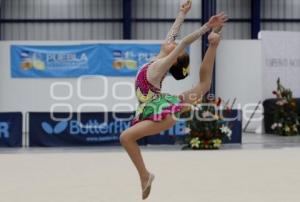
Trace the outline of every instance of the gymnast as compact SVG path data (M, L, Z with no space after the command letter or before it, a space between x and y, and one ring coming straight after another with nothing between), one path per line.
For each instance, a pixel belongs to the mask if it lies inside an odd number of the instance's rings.
M220 40L220 36L219 32L224 24L228 19L224 13L220 13L210 18L208 22L198 29L185 37L177 44L175 40L186 15L191 8L191 1L187 0L180 8L180 11L165 40L158 55L150 62L144 65L140 68L135 80L136 94L139 104L136 114L131 127L122 132L120 138L120 142L127 152L138 172L140 179L142 190L142 199L146 199L150 195L151 186L154 176L145 166L137 141L143 137L157 134L170 128L176 123L176 119L185 109L188 104L192 105L209 91L211 84L214 60L215 60L216 50ZM161 92L162 81L169 72L177 81L186 78L189 73L189 55L185 52L185 48L211 30L213 31L208 35L209 46L202 63L200 67L199 82L192 88L176 96Z

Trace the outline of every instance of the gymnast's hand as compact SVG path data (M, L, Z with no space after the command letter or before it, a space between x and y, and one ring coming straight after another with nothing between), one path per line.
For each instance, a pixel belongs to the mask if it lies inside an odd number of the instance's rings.
M228 16L224 14L226 13L222 12L217 15L212 16L209 20L207 24L209 28L214 29L212 28L217 28L224 25L227 20L228 20Z
M192 1L191 0L187 0L185 3L180 6L180 11L184 13L186 15L189 11L190 10L192 5Z
M216 47L216 45L217 47L221 39L221 35L217 33L213 32L211 32L208 36L209 45L212 46Z

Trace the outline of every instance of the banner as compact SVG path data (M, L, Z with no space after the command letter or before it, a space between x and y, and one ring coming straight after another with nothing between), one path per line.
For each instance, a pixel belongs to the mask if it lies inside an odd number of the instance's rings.
M53 113L53 114L45 112L31 112L29 115L29 146L77 146L110 145L119 145L119 137L122 131L123 131L130 126L134 113L126 112L115 112L83 113ZM174 136L174 133L183 135L184 131L185 125L179 123L162 135ZM147 142L146 138L139 141L139 144L146 144Z
M224 144L228 143L241 144L242 142L242 121L243 119L242 110L232 110L228 113L226 113L226 117L224 114L224 118L228 119L229 123L229 127L231 128L232 132L231 138L230 140L226 138L223 141Z
M183 121L177 121L176 125L171 128L171 129L161 132L160 135L152 136L148 136L147 139L147 144L180 144L184 143L185 135L185 127L186 123ZM232 132L231 139L225 138L223 139L223 143L226 144L241 144L242 142L242 111L240 110L232 110L223 117L229 120L229 127L231 128Z
M8 112L6 113L0 113L0 147L21 147L22 145L22 113L20 112Z
M263 96L264 99L270 98L274 98L274 94L273 96L271 91L276 90L276 82L279 77L283 85L292 90L295 97L300 97L300 81L299 77L300 73L300 32L269 31L261 31L262 47L262 62L263 72L262 76Z
M116 113L114 116L119 117L118 120L113 120L113 115L112 113L80 113L82 114L74 113L71 114L67 113L35 113L29 113L29 146L72 146L95 145L110 145L119 144L119 134L128 127L130 123L129 121L122 121L121 118L128 118L133 114L123 113Z
M60 77L77 77L85 75L123 76L135 76L139 67L148 62L160 51L160 44L91 44L89 45L75 45L53 46L34 46L12 45L11 48L11 76L15 78L23 78Z
M139 68L144 64L149 62L153 57L159 53L160 49L160 44L103 44L100 54L102 58L101 63L102 61L103 68L101 72L102 75L111 76L136 76L138 68Z
M119 137L122 132L130 126L134 113L132 112L113 112L81 113L54 113L52 114L48 112L31 112L29 115L29 146L45 146L49 147L62 146L82 146L105 145L119 145ZM142 145L149 144L170 144L183 143L186 134L185 131L186 126L184 120L179 120L173 127L156 135L146 137L139 141L138 143ZM241 143L241 111L233 110L229 117L233 118L230 125L232 126L232 138L230 141L226 140L225 143Z

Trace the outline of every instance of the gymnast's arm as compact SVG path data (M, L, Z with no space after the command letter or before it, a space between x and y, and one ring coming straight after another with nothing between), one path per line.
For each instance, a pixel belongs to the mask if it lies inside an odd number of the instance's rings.
M192 33L182 39L181 41L169 55L160 59L158 59L150 65L153 70L154 70L152 76L151 74L151 79L154 83L158 81L168 72L172 65L176 62L177 58L182 52L186 47L199 38L211 29L213 28L217 28L224 25L224 24L228 19L228 17L222 12L217 15L211 17L210 20L201 27Z
M186 15L190 9L191 7L191 1L188 0L187 2L182 5L181 5L179 14L178 15L176 18L176 19L168 33L165 40L165 43L170 43L175 42L176 38L178 35L180 31L180 28L182 24L184 21Z
M183 23L186 15L189 11L191 8L191 2L192 1L188 0L183 4L181 5L179 13L175 20L175 21L168 32L166 37L162 45L161 46L160 54L158 55L166 55L169 51L167 50L176 44L174 44L176 39L177 38L180 31L181 26Z
M173 64L175 63L177 58L185 48L193 42L198 39L204 34L210 30L210 27L206 24L192 33L183 38L181 41L170 54L163 58L157 60L151 64L151 68L153 69L153 74L152 74L150 79L152 80L156 80L160 81L162 76L164 75L168 72L172 65Z

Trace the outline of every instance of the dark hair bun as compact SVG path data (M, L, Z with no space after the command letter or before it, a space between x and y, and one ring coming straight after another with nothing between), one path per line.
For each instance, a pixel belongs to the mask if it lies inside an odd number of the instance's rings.
M189 75L189 61L190 63L189 55L186 53L177 58L177 62L171 66L170 70L169 71L176 80L181 80L185 78Z

